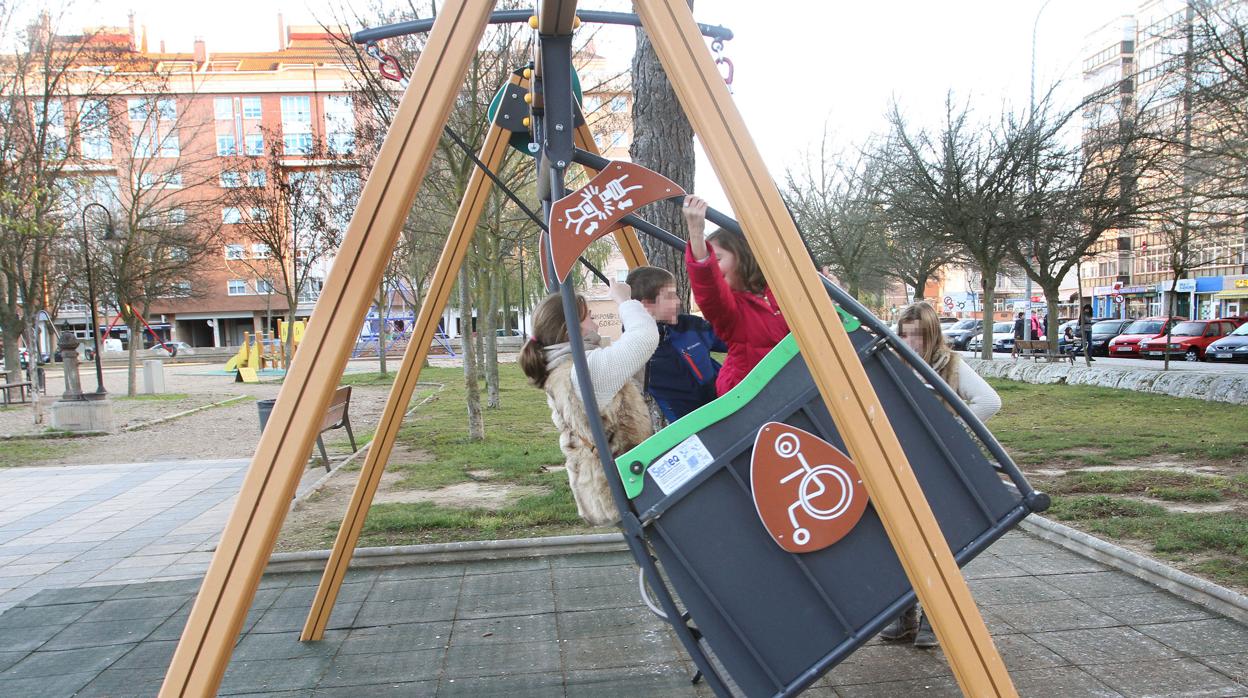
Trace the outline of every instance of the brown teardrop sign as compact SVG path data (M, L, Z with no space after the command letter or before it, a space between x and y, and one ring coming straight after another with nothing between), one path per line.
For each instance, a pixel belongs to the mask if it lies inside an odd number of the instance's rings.
M555 271L560 281L564 281L579 255L595 240L614 230L620 220L641 207L662 199L684 196L684 190L666 177L634 163L612 161L584 186L555 202L551 208L549 228Z
M830 546L848 534L862 517L868 502L867 494L856 467L842 451L813 434L779 422L768 422L758 431L752 455L751 480L755 505L766 529L781 548L792 553L808 553Z

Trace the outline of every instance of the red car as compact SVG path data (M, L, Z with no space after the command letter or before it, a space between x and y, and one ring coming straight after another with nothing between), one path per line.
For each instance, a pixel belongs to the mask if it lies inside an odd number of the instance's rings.
M1144 340L1151 339L1164 335L1167 329L1186 319L1179 317L1173 317L1168 320L1164 317L1147 317L1136 320L1131 324L1120 334L1112 339L1107 346L1107 356L1112 357L1139 357L1139 343Z
M1170 332L1168 344L1166 335L1141 341L1139 345L1139 354L1146 358L1160 358L1166 355L1182 355L1186 361L1198 361L1204 359L1207 347L1214 342L1233 331L1237 324L1235 320L1224 319L1186 321L1178 323Z

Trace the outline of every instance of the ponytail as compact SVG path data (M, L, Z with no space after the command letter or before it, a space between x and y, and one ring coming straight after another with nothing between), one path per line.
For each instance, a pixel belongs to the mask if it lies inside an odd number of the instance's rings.
M520 352L519 363L522 370L536 388L543 388L549 375L544 352L546 347L569 341L568 330L563 312L562 299L559 294L552 294L542 301L534 311L532 336L528 337ZM577 299L579 317L583 319L589 313L585 299L578 294Z

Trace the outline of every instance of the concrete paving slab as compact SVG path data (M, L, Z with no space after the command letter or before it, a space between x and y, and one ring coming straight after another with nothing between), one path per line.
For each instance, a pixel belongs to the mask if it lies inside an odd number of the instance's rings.
M353 569L323 642L300 643L297 638L318 573L270 574L263 579L221 688L221 695L319 696L417 695L422 696L710 696L706 684L690 685L693 666L671 629L638 602L634 564L625 552L577 556ZM1084 571L1047 543L1012 533L1002 541L1019 554L1032 557L1031 574L993 546L972 581L985 617L1021 696L1125 696L1248 695L1248 627L1109 570ZM43 591L0 616L0 695L152 695L159 687L187 617L199 579ZM805 694L813 696L927 696L960 695L942 652L873 640L842 662Z

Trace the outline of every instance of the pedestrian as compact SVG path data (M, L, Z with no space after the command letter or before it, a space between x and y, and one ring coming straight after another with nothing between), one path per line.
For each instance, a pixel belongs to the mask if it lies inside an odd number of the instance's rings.
M1084 304L1081 310L1078 318L1079 334L1083 344L1083 351L1085 359L1085 365L1089 365L1094 360L1091 355L1092 343L1091 339L1093 322L1093 313L1091 304Z
M554 294L541 301L533 316L533 332L522 348L519 360L522 370L534 385L545 390L553 421L560 434L560 447L565 456L569 481L579 515L594 527L611 524L619 520L619 513L611 494L603 465L598 457L593 436L573 366L571 346L560 295ZM601 347L598 327L583 297L576 296L581 322L577 330L582 333L590 378L601 419L612 453L617 456L638 445L653 433L646 405L633 378L647 363L659 342L655 320L639 302L632 299L628 284L616 282L611 285L608 296L618 304L618 315L624 327L623 335L607 347Z
M979 421L985 421L1001 409L1001 399L994 389L968 364L945 343L936 311L928 303L918 302L905 308L900 315L898 326L900 338L917 353L922 360L929 364L966 404ZM922 648L936 647L938 643L927 618L916 605L908 608L879 634L881 638L890 642L913 640L914 646Z
M789 333L789 327L742 232L720 228L705 236L707 202L695 196L686 196L682 209L689 235L685 261L692 291L699 308L714 329L716 335L727 344L728 352L716 381L717 395L723 395L740 382L759 361Z
M668 270L644 265L630 272L627 279L634 300L639 301L656 320L659 334L659 345L646 365L643 383L646 394L659 414L653 416L656 431L715 399L716 385L720 364L711 356L711 352L727 352L729 347L715 335L709 322L701 317L681 313L681 300L677 292L675 278Z
M1013 336L1014 340L1011 351L1011 357L1016 358L1018 354L1018 342L1024 338L1024 332L1025 324L1023 312L1018 312L1013 327ZM990 337L990 332L986 332ZM987 344L991 340L984 342Z

